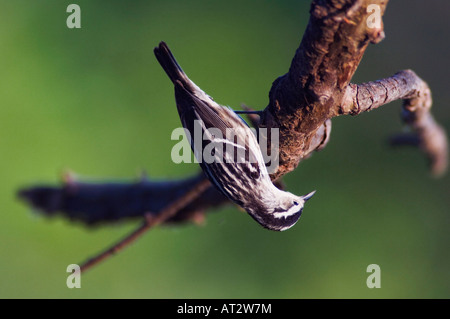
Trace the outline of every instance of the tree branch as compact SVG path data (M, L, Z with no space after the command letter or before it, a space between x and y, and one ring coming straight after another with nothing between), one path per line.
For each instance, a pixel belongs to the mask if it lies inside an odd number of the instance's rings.
M205 179L205 175L201 173L189 178L171 181L153 181L145 177L136 182L95 182L91 183L79 182L73 177L66 178L62 187L56 186L34 186L19 191L19 197L44 214L50 216L61 214L74 221L78 221L90 226L121 221L143 217L146 213L156 215L177 198L181 197L201 181ZM206 210L228 203L228 199L212 186L203 194L181 209L176 215L166 219L166 223L177 223L187 221L201 221Z
M196 199L211 186L210 182L206 178L202 178L180 197L175 200L165 208L156 214L147 213L146 218L142 225L128 235L117 243L94 257L88 260L80 266L80 271L84 272L117 253L135 241L151 228L160 224L171 218L181 210L191 203Z
M273 84L269 94L269 103L262 117L260 127L278 127L280 131L280 164L278 170L271 175L274 180L295 169L300 161L310 156L311 151L324 148L324 142L329 136L330 122L326 123L331 118L336 115L336 105L340 104L346 92L351 79L358 66L369 43L377 43L384 38L382 23L380 28L368 28L367 23L370 14L367 9L368 5L375 4L380 7L380 14L384 13L387 4L385 0L350 0L344 1L338 0L321 1L317 0L312 3L310 12L311 16L300 45L295 54L288 73L278 78Z
M397 73L391 77L373 82L364 83L359 85L351 84L347 87L347 91L342 104L338 106L338 113L345 115L355 115L375 109L394 100L404 99L403 108L402 119L412 130L414 134L407 139L403 134L403 139L395 138L396 144L402 143L411 145L411 141L415 140L417 144L429 159L432 173L437 176L441 175L447 170L448 154L448 144L446 134L444 130L434 119L430 111L432 104L431 92L427 84L411 70L405 70Z

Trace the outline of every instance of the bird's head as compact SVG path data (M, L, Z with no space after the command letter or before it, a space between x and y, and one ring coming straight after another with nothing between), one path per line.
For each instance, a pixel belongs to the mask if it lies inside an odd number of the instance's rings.
M251 214L254 218L257 221L264 227L271 230L280 231L286 230L294 226L300 217L305 203L316 193L315 191L303 196L298 196L288 192L281 192L277 198L277 202L270 200L265 202L270 204L265 207L264 211L256 211Z

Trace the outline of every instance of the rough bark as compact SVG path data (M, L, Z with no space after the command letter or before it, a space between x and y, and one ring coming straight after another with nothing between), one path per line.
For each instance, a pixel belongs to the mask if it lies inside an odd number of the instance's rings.
M300 161L309 156L311 152L324 147L328 138L331 125L330 119L337 115L335 107L341 103L351 79L358 66L369 43L378 43L384 36L383 29L368 28L366 21L369 15L366 8L370 4L378 4L383 14L387 4L385 0L373 1L313 1L310 13L310 19L300 45L295 54L288 73L280 77L274 82L269 95L270 100L261 121L261 125L265 127L278 127L280 131L280 168L272 175L273 179L277 179L296 168Z

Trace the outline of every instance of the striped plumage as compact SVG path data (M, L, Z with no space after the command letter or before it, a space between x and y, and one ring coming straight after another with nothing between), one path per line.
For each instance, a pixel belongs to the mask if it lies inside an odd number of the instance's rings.
M257 139L245 122L229 108L219 105L188 78L176 61L166 44L162 42L153 50L157 59L173 83L175 88L176 104L183 127L190 132L191 140L191 146L198 160L205 149L212 146L222 146L215 148L214 161L210 162L199 160L201 167L212 183L228 198L243 208L259 223L264 227L273 230L281 231L292 227L300 217L305 201L312 196L314 192L302 197L280 190L271 182ZM194 133L196 129L207 137L200 143L194 139ZM233 156L227 151L226 146L233 149ZM229 134L231 131L235 136L232 140ZM218 134L214 135L214 129Z

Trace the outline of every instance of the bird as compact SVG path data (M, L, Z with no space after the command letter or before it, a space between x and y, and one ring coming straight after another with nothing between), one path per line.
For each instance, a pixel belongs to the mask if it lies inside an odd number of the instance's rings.
M197 159L209 147L213 161L198 160L203 171L212 184L230 200L241 207L257 222L266 229L277 231L284 231L295 225L301 216L305 202L313 196L315 191L303 196L298 196L286 191L278 189L272 182L263 158L257 139L245 121L229 107L220 105L193 82L188 77L179 65L165 42L160 42L158 46L154 48L155 57L174 85L176 104L180 119L194 153ZM196 130L202 133L202 139L193 138ZM232 137L228 138L231 131Z

